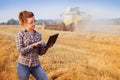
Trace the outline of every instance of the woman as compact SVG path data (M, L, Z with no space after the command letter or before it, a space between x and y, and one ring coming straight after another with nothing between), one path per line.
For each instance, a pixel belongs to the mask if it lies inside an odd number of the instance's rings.
M48 79L45 72L44 71L41 66L39 60L38 56L44 54L46 50L43 48L41 48L45 46L45 42L42 40L41 35L42 34L40 34L36 31L35 30L35 18L33 13L29 11L23 11L19 13L19 21L21 26L24 26L24 30L21 30L17 35L16 41L17 43L17 48L19 52L19 56L17 66L17 72L19 80L27 80L29 79L29 75L32 74L35 78L37 80L48 80Z

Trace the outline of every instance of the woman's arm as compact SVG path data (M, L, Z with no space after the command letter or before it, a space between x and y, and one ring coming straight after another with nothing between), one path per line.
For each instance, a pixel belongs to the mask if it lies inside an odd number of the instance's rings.
M33 49L32 45L29 45L25 47L24 45L23 36L21 33L18 33L16 37L17 48L20 53L24 55L24 54L28 54L29 53L31 49Z

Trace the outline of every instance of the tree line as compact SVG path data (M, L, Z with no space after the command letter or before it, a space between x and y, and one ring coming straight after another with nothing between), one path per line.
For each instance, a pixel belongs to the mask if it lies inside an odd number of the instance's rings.
M54 24L58 24L56 23L60 20L56 20L48 19L49 20L43 19L38 19L37 21L36 19L36 24L39 25L43 23L43 22L48 25ZM0 22L0 25L19 25L19 21L12 18L10 19L6 22Z
M12 18L10 19L6 22L1 22L0 25L19 25L19 21Z

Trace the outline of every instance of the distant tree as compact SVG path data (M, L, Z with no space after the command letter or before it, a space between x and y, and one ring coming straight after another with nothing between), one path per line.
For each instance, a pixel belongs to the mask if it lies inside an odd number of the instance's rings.
M1 22L0 25L6 25L6 23L5 22Z
M9 19L7 22L8 25L18 25L20 23L18 21L12 18L13 19Z

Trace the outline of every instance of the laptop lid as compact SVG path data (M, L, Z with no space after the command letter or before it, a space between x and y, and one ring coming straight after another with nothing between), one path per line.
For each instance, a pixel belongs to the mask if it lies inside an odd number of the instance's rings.
M54 45L56 41L59 34L57 33L58 34L51 35L49 38L46 46L47 48Z

